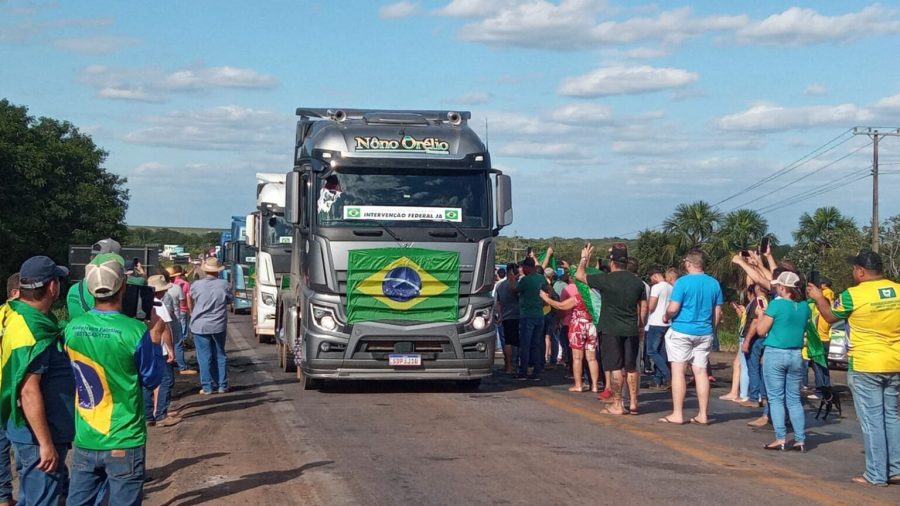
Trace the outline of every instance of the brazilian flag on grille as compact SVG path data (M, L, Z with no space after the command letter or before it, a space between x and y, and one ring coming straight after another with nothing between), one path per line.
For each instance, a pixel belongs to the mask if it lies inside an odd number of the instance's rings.
M458 320L459 276L459 253L415 248L382 248L376 249L351 250L349 254L347 300L348 323L379 320L403 320L437 322L442 321L450 322Z
M58 322L52 313L46 315L31 306L15 299L0 308L0 367L0 417L0 423L4 428L11 418L17 428L26 425L24 413L19 403L19 391L29 366L33 360L51 345L59 345L60 330Z

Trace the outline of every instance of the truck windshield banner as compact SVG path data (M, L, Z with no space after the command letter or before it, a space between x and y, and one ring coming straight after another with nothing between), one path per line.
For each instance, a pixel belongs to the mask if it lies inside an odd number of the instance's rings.
M462 223L462 208L422 207L398 206L359 206L345 205L343 209L343 220L377 220L400 221L448 221Z
M459 253L415 248L380 248L378 249L351 250L349 254L347 300L347 315L349 323L382 320L396 320L434 322L441 321L452 322L458 320L459 276Z
M363 137L355 137L355 151L360 152L403 153L413 152L431 154L449 154L449 144L447 141L433 137L418 139L410 135L406 135L399 139L383 139L375 136Z

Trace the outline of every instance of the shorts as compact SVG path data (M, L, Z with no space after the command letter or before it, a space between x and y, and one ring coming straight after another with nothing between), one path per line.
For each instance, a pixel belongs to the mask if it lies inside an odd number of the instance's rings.
M596 327L591 320L575 319L573 318L568 328L568 341L572 350L585 350L589 352L597 352L598 339Z
M709 361L709 355L712 347L713 335L693 335L681 333L670 328L665 337L666 352L669 360L674 363L675 362L685 363L690 362L695 367L708 367Z
M502 321L504 340L504 345L517 347L519 344L519 319L507 319Z
M637 370L637 359L640 341L638 336L617 336L606 334L601 334L600 351L602 366L605 371L614 371L624 369L627 371L632 372Z

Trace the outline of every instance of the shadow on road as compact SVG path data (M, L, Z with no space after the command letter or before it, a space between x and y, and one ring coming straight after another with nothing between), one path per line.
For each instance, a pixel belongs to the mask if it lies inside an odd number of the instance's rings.
M163 466L146 470L148 475L154 479L144 489L146 494L150 494L158 492L167 488L172 483L165 481L173 475L176 471L180 471L200 462L206 460L213 459L229 455L227 452L216 452L185 458L179 458L174 460Z
M174 505L187 506L208 503L215 503L216 500L262 486L274 485L290 481L302 476L304 472L315 468L330 465L334 461L315 461L294 469L266 471L242 476L235 480L218 484L205 488L182 493L166 502L162 506L170 506Z
M263 394L257 394L254 400L242 402L227 402L233 399L222 399L220 404L211 405L202 409L192 410L182 415L183 420L211 414L216 414L234 411L239 411L259 406L265 404L272 404L288 401L284 398L265 398Z

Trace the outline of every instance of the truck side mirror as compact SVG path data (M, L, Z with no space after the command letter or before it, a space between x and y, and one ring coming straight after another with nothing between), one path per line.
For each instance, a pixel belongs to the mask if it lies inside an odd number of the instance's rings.
M285 217L288 222L295 225L301 223L301 215L302 211L300 203L300 193L303 189L300 187L301 173L296 171L292 171L287 174L285 188L286 192L285 199Z
M498 174L496 180L496 219L497 227L501 228L512 224L513 220L513 213L511 191L511 178L507 175Z
M249 246L256 246L256 236L257 220L256 222L257 213L246 215L246 231L247 239L246 241Z

